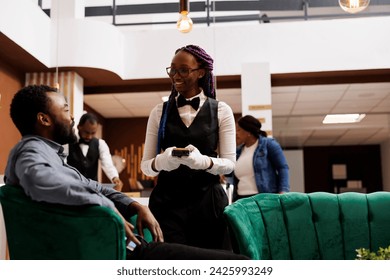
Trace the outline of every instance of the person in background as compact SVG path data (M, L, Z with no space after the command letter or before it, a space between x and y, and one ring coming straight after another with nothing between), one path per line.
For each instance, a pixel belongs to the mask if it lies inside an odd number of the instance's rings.
M172 90L168 101L157 105L151 112L148 120L144 150L141 166L143 173L148 176L158 176L157 183L150 196L149 207L161 226L166 242L173 242L207 248L227 249L224 240L226 236L226 225L223 219L223 211L228 202L227 196L220 183L220 175L230 173L234 170L236 145L235 138L235 123L232 110L227 104L216 100L213 76L213 60L201 47L194 45L188 45L176 50L170 65L166 69L172 83ZM190 151L188 156L174 157L172 151L176 148L186 148Z
M77 141L74 129L74 120L70 113L69 107L63 95L57 92L57 89L44 85L38 86L34 85L25 87L16 93L11 103L10 110L11 118L23 137L13 148L10 153L5 171L5 183L11 185L20 185L26 194L34 201L78 206L85 205L98 205L112 209L122 219L128 244L131 240L137 245L134 251L127 250L127 258L134 260L201 260L248 259L247 257L226 251L205 249L178 244L165 243L160 226L147 206L143 206L126 195L111 188L104 187L101 183L85 177L75 168L66 163L63 145ZM144 228L148 228L152 234L153 242L148 242L133 233L134 226L129 223L128 219L137 213L137 230L142 233Z
M118 172L113 163L109 148L107 144L103 139L99 139L95 137L98 127L98 120L96 116L91 113L86 113L81 117L77 127L78 129L79 139L78 143L69 144L69 148L67 160L68 164L76 168L86 177L94 180L98 180L98 173L99 159L101 162L101 167L106 175L115 185L116 190L121 191L124 183L120 180Z
M260 193L282 193L289 192L290 188L289 181L289 169L288 164L281 147L275 139L267 137L267 133L261 129L262 126L259 120L249 114L238 119L236 128L237 158L234 174L234 190L233 201Z

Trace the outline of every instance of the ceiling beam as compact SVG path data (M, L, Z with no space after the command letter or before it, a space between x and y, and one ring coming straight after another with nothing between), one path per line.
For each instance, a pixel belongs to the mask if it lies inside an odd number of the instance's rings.
M363 83L390 82L390 69L374 69L372 70L331 71L325 72L295 73L275 74L271 74L271 84L273 87L280 86L294 86L307 85L330 84ZM171 82L169 78L162 78L158 79L126 80L112 85L104 85L84 86L84 94L96 94L119 93L144 92L157 91L170 91L171 87ZM241 88L241 75L229 75L227 76L218 76L216 84L218 89L235 88ZM73 70L77 72L77 69Z

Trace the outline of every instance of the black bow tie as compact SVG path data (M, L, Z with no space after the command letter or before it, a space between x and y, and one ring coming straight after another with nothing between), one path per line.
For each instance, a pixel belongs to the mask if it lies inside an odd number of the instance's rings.
M90 143L90 141L88 141L88 142L83 139L84 138L79 138L78 144L79 143L80 144L84 144L89 145Z
M183 95L179 95L177 102L177 106L180 107L187 105L190 105L194 108L192 109L198 110L200 102L200 98L198 97L194 98L191 100L186 100Z

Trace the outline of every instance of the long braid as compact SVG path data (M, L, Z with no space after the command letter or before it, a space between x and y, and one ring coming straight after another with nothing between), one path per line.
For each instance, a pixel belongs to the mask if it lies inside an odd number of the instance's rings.
M198 84L203 90L204 94L208 97L215 99L216 97L212 69L213 71L213 60L210 55L207 54L204 49L198 46L194 45L188 45L178 49L175 52L176 55L179 51L184 51L190 53L195 57L201 68L205 69L206 71L205 75L199 79ZM165 130L168 113L170 108L174 103L176 97L178 93L173 84L172 86L171 93L167 102L167 104L163 110L162 115L160 121L158 133L157 154L159 154L161 149L161 143L165 135Z
M161 143L165 135L165 130L168 113L169 110L172 105L175 101L175 97L176 97L178 93L175 88L173 84L172 87L171 93L167 102L167 104L163 110L162 115L160 121L158 133L157 154L159 154L161 150Z

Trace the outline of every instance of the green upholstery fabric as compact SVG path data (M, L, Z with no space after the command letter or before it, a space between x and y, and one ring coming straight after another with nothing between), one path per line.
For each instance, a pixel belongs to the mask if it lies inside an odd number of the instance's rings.
M260 194L249 198L241 199L225 208L224 215L236 244L238 252L254 259L273 259L286 260L290 259L313 260L319 259L336 260L346 259L351 260L356 258L356 249L364 247L376 251L381 247L386 247L390 245L390 192L379 192L368 194L350 192L341 194L335 194L320 192L307 194L290 192L285 194Z
M37 259L69 259L73 260L80 259L94 260L99 259L125 259L126 255L125 248L125 233L122 220L109 208L97 206L74 207L33 201L25 195L22 189L17 186L4 185L0 189L0 200L3 211L10 257L12 259L22 259L26 260Z

